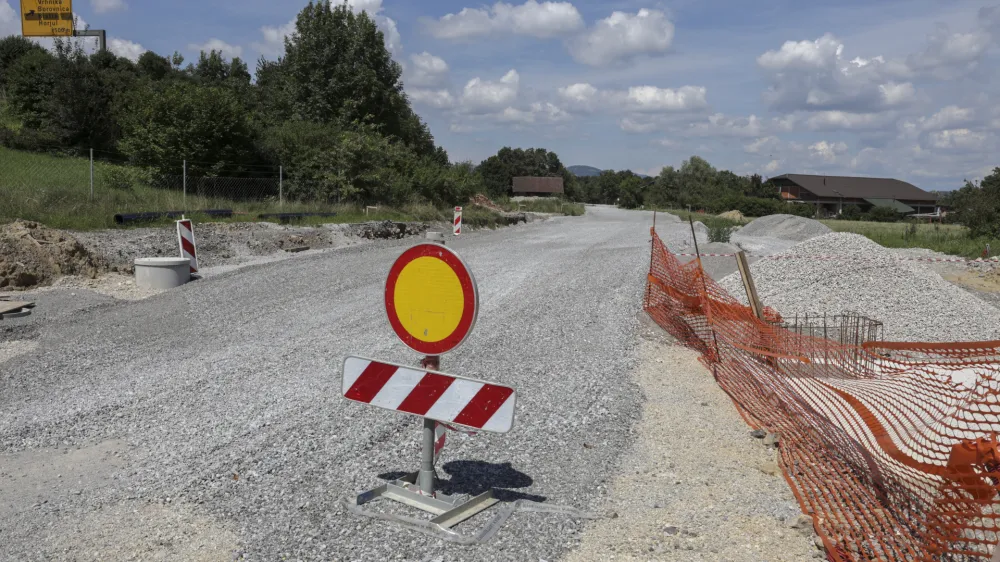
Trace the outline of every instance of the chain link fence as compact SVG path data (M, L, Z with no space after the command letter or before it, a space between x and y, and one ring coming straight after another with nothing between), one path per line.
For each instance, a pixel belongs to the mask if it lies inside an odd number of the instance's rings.
M189 170L212 168L209 164L178 159L175 174L164 174L131 165L121 158L95 152L93 157L69 155L54 149L48 152L26 152L0 148L0 220L31 218L53 226L89 228L112 225L115 214L170 211L195 212L202 210L231 209L237 214L270 212L329 211L329 205L288 202L284 167L268 165L246 166L240 177L216 176L194 173Z

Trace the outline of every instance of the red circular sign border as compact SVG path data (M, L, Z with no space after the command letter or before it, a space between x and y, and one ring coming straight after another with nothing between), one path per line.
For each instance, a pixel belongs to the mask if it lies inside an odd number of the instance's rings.
M409 347L415 351L428 355L440 355L453 350L462 344L471 332L478 315L478 290L472 273L454 251L440 244L422 243L405 250L395 262L390 270L386 283L384 299L388 320L396 335ZM396 283L404 267L419 257L433 257L445 262L457 276L463 290L464 304L462 317L452 334L437 342L424 342L413 337L406 331L394 310L394 295Z

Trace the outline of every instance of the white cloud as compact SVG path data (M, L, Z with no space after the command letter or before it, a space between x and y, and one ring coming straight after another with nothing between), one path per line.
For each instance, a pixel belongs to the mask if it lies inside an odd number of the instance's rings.
M372 15L379 13L382 8L382 0L347 0L348 5L349 5L354 13L359 13L362 11L366 11Z
M111 37L108 41L108 49L113 53L118 56L126 58L134 62L136 62L141 55L147 51L141 44L127 40L115 37Z
M835 110L861 112L882 110L911 103L916 97L916 91L912 83L898 81L912 74L907 66L896 61L886 61L881 55L870 58L855 57L846 61L843 43L831 34L826 34L814 41L787 41L777 50L768 51L757 58L758 66L772 82L764 97L774 109L789 111L802 110L812 111Z
M943 108L929 118L921 118L919 124L919 128L925 131L932 131L959 128L963 125L967 125L972 123L975 117L975 110L971 108L961 108L955 105L951 105Z
M415 103L424 105L440 109L447 109L455 106L455 100L451 93L447 90L434 90L415 88L406 90L408 97Z
M901 84L897 84L893 82L889 82L878 87L882 95L884 106L889 107L904 105L914 100L916 96L916 91L912 83L907 82Z
M621 130L630 133L650 133L658 128L657 124L648 120L644 121L639 121L628 117L621 119L619 123Z
M831 34L827 34L814 41L786 41L778 51L768 51L758 57L757 62L760 67L770 71L807 70L829 68L832 64L843 53L843 45Z
M204 51L205 53L209 53L213 51L219 51L225 58L232 58L241 56L243 49L237 45L231 45L217 38L213 38L202 44L189 44L188 49L198 52Z
M570 118L569 114L561 108L549 102L536 102L531 104L531 111L545 121L550 122L557 122L569 120Z
M764 171L768 173L772 173L776 171L780 168L781 164L780 160L772 160L764 166Z
M535 115L533 112L520 110L512 107L506 107L501 113L499 117L499 121L519 123L533 123L535 120Z
M699 136L720 136L743 137L760 137L765 130L765 125L763 121L753 114L748 117L728 117L719 112L708 117L706 122L693 123L688 129L687 133Z
M989 48L993 40L989 31L979 28L967 33L952 33L947 26L941 24L928 38L927 47L920 53L907 57L907 64L916 71L941 79L947 79L960 76L976 68L980 60Z
M744 146L744 151L753 154L757 154L765 152L774 148L779 142L778 138L774 136L767 136L758 138Z
M707 108L706 87L684 86L676 89L662 88L647 85L630 87L626 90L600 90L587 83L578 83L558 89L558 96L574 110L583 111L592 111L603 109L613 112L624 111L628 112L645 113L690 112Z
M511 69L497 82L485 81L477 77L469 81L464 88L460 100L464 109L471 112L487 112L495 111L508 106L517 99L519 88L519 76L516 70Z
M124 0L91 0L91 5L96 13L103 13L126 8L127 6Z
M597 88L587 83L577 83L569 86L558 88L559 95L565 99L582 104L588 104L594 101L597 97L599 92Z
M706 94L706 88L702 87L685 86L676 90L660 88L652 86L638 86L629 88L626 98L629 107L637 111L650 112L675 111L689 111L707 107Z
M852 130L872 130L885 128L895 121L896 116L891 113L857 113L841 111L822 111L813 114L805 120L806 127L811 130L820 131L839 130L843 129Z
M0 3L0 37L5 37L9 35L18 35L21 31L20 17L17 11L11 7L7 0L2 0Z
M641 54L656 54L665 52L670 48L674 35L674 26L663 12L657 10L641 9L635 15L617 11L607 18L600 20L587 32L569 41L568 46L571 55L579 62L594 66L605 66L613 62L625 60Z
M263 42L255 42L251 45L264 56L275 57L281 56L284 52L284 40L295 32L296 26L295 19L281 26L263 26L260 30L263 37Z
M381 15L377 15L373 18L378 28L382 31L384 38L384 43L388 51L393 55L399 55L402 51L402 40L395 21L392 19Z
M544 2L540 3L535 0L527 0L523 5L512 5L499 1L490 8L464 8L458 14L452 13L425 24L432 35L437 38L454 40L485 36L497 33L506 33L543 38L562 36L580 29L584 26L582 17L574 5L568 2Z
M809 150L812 156L817 157L828 163L832 163L836 160L837 156L846 152L848 147L844 142L831 143L823 140L809 146Z
M961 129L954 129L932 132L929 136L930 145L934 148L939 149L953 149L976 150L983 148L983 144L987 139L987 135L983 133L973 131L963 128Z
M419 87L431 87L440 86L447 82L447 78L449 70L449 66L444 60L425 51L421 53L411 55L410 58L412 64L407 66L407 71L406 83Z

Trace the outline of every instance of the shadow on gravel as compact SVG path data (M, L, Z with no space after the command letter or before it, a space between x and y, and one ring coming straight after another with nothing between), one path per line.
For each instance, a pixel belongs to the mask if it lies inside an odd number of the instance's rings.
M497 464L480 461L452 461L443 465L443 469L451 478L447 480L439 480L435 483L443 493L450 495L466 494L473 496L480 494L492 488L496 497L502 502L511 502L521 499L536 502L545 502L547 497L513 491L511 488L525 488L533 485L533 478L513 468L510 463ZM405 472L388 472L377 476L384 480L393 480L406 476Z

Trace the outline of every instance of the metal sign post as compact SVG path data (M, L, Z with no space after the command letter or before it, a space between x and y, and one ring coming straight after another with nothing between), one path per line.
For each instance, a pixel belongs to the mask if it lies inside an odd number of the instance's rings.
M463 343L473 328L478 314L478 292L474 276L456 253L445 247L443 233L429 232L426 237L439 243L421 243L403 252L390 269L385 288L386 309L390 325L402 342L423 356L420 369L354 356L346 357L343 369L342 393L345 399L399 412L422 417L421 442L422 450L419 470L358 495L348 506L353 512L414 525L414 520L390 514L376 514L362 510L359 506L380 498L390 499L435 515L430 521L416 523L421 527L449 537L459 536L450 529L499 502L491 489L474 497L445 494L435 490L435 461L444 441L443 428L461 427L457 431L506 433L513 426L516 392L513 388L440 372L440 355L453 350ZM501 519L491 524L498 527Z

